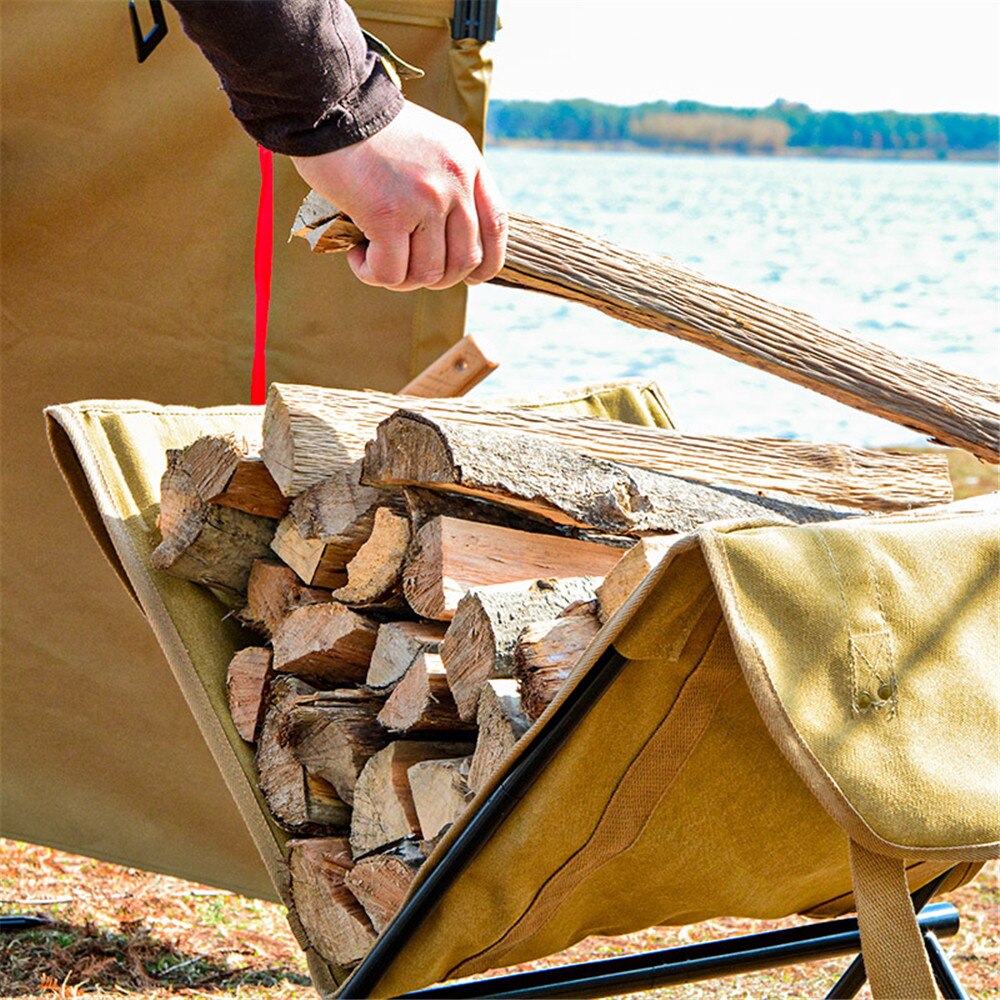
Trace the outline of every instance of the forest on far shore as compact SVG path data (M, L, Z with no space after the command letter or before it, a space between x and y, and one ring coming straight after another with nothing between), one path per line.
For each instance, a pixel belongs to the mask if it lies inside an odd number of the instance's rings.
M541 102L496 100L490 103L487 130L488 141L642 147L651 149L776 155L797 153L868 156L995 159L998 154L1000 119L995 114L941 113L916 114L885 111L862 112L816 111L803 104L780 100L764 108L721 107L688 100L620 106L583 99Z

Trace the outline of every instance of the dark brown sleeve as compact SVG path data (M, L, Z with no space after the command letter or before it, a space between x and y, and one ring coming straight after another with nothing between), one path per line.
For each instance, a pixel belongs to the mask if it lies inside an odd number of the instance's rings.
M344 0L171 0L181 19L185 32L198 44L219 75L235 116L258 143L274 152L301 156L316 155L353 144L377 132L396 116L403 103L402 95L368 46L354 16Z

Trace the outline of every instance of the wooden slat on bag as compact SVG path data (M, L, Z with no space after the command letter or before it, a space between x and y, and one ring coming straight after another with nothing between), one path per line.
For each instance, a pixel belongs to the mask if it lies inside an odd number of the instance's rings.
M942 443L965 449L985 461L1000 462L1000 388L970 375L962 375L825 326L808 315L713 281L663 256L638 252L518 213L511 213L506 263L493 282L532 289L582 303L631 324L668 333L816 391L848 405L921 432ZM300 214L302 225L295 233L307 237L315 252L340 252L364 241L364 235L350 220L339 214L325 224L319 214L308 220Z

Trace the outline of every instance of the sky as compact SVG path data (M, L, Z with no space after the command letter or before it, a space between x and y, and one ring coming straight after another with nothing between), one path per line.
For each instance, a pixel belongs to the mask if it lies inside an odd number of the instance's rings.
M803 102L816 109L865 110L1000 112L1000 0L736 0L499 0L502 28L494 48L493 98L549 100L582 96L618 105L686 98L730 106L764 106L779 98Z

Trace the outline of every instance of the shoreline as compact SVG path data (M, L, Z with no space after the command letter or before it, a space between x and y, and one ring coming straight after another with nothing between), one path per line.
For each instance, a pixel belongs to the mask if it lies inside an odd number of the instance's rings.
M557 140L500 138L486 136L485 148L536 149L575 152L626 152L658 155L725 156L736 158L782 159L854 160L901 162L980 163L1000 163L1000 151L979 150L971 151L945 151L943 155L932 150L921 149L892 151L835 147L821 149L798 147L787 148L779 152L756 150L740 151L732 149L715 149L672 146L655 147L628 141L604 142L589 140Z

